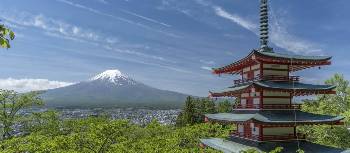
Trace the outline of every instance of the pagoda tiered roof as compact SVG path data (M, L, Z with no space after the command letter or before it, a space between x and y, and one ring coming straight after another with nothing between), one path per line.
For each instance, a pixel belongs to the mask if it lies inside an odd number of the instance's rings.
M261 88L265 90L276 91L286 92L290 92L295 96L307 95L320 94L334 94L333 88L334 90L336 86L328 85L318 85L308 84L297 82L288 82L290 81L279 82L264 80L260 80L262 81L254 81L236 85L227 88L219 91L216 91L210 92L210 96L213 97L236 96L234 95L240 94L248 90L253 87L257 89Z
M297 110L256 110L258 111L250 110L243 111L235 111L231 113L206 114L205 116L209 121L220 122L225 122L234 123L252 121L264 124L265 123L269 125L276 124L280 125L287 124L296 124L300 125L307 124L342 124L341 121L345 117L338 117L326 115L321 115L304 112Z
M287 141L279 142L259 142L249 141L244 139L234 138L229 139L215 138L212 138L208 139L201 139L200 141L206 146L208 146L221 151L225 153L233 153L238 152L244 150L253 149L251 148L255 149L260 152L268 152L275 149L277 147L283 147L283 149L281 153L293 153L297 152L298 149L302 149L304 152L309 153L350 153L350 150L347 150L330 147L317 144L306 141L293 141L285 142Z
M214 68L213 71L214 74L237 74L241 73L241 70L248 65L257 64L257 63L276 64L285 64L290 65L289 70L292 71L297 71L308 68L325 65L330 65L331 63L331 56L311 56L295 55L285 54L269 51L271 52L263 51L253 50L249 55L242 59L226 66L225 66L218 68Z

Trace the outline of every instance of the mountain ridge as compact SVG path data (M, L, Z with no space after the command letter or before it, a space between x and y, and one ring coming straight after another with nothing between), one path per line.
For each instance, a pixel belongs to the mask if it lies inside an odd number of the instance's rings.
M135 80L127 75L116 69L114 70L107 70L89 79L89 80L80 82L69 86L48 90L41 95L48 107L149 107L172 108L180 108L188 95L172 91L158 89L144 84Z

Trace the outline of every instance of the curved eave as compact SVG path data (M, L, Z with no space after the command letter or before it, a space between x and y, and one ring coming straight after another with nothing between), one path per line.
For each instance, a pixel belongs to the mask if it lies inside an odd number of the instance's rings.
M291 71L297 71L308 68L319 66L330 65L332 57L330 56L311 56L291 55L272 52L260 52L256 50L253 50L249 55L242 59L226 66L225 66L218 68L213 68L212 73L215 74L239 74L244 67L251 64L258 62L261 62L271 64L285 64L292 65L290 68Z
M292 55L279 53L273 52L255 52L256 55L261 56L267 57L274 58L284 59L291 60L291 59L297 61L299 60L304 61L328 61L332 59L332 56L310 56L296 55Z
M342 124L341 120L344 120L344 117L338 116L334 117L330 117L326 119L316 119L312 120L308 119L303 120L299 118L299 119L293 121L277 120L271 120L266 116L257 113L255 114L243 114L223 113L220 113L216 114L205 114L205 118L206 117L208 121L216 122L229 123L237 123L246 122L250 121L263 124L280 124L278 125L285 124L294 124L296 123L301 125L314 124ZM319 115L322 116L326 116L324 115Z
M231 74L236 74L240 73L240 69L241 71L245 65L253 62L252 59L252 55L257 51L253 50L249 55L244 58L233 63L226 66L225 66L218 68L213 68L213 69L212 73L215 74L224 74L222 73Z
M336 86L324 85L315 85L299 83L295 83L294 85L291 83L287 84L283 83L278 83L267 81L259 81L257 82L253 82L236 86L232 87L230 87L221 91L214 92L210 91L209 93L210 93L209 97L234 97L246 91L249 91L252 87L267 90L273 91L290 92L295 96L309 95L320 94L335 94L334 88L335 90Z

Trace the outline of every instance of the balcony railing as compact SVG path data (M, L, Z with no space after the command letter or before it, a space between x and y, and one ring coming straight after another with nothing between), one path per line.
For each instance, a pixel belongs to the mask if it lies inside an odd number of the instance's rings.
M297 133L297 135L292 134L282 135L262 135L264 136L249 134L251 133L246 134L241 132L233 131L231 131L230 134L230 136L247 139L259 141L272 141L289 140L296 140L296 139L300 140L304 140L306 139L306 135L301 133Z
M299 109L297 110L301 109L301 104L262 104L264 105L256 104L249 104L241 105L243 104L238 104L233 107L236 109Z
M305 134L297 133L296 137L294 134L282 135L265 135L260 138L263 138L259 140L266 141L270 141L285 140L296 140L296 139L300 140L304 140L306 139L306 135Z
M234 84L237 85L250 82L258 81L262 80L277 81L283 81L298 82L300 81L300 77L298 76L289 76L273 75L268 75L260 76L262 75L257 75L256 77L248 79L244 79L234 80Z

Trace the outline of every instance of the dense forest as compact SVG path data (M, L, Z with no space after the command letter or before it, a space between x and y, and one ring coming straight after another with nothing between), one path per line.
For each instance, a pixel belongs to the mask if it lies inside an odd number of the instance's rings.
M142 126L133 124L126 120L111 120L108 115L95 116L84 119L64 119L60 118L58 112L50 111L39 113L35 113L28 115L19 115L18 111L25 108L44 105L36 92L32 92L24 94L19 94L13 91L0 90L0 121L3 126L1 128L2 136L0 146L1 152L84 152L88 153L123 152L218 152L209 148L199 148L199 138L218 137L226 137L229 131L235 127L231 125L222 125L211 123L203 123L205 113L229 112L235 103L227 100L216 102L207 98L203 99L188 97L182 112L178 117L176 124L167 126L159 124L156 120L147 125ZM344 126L332 126L326 125L309 127L305 126L298 130L308 135L308 140L320 144L341 148L350 148L350 133L347 128L350 122L350 99L348 95L350 91L349 82L345 80L342 75L336 74L330 79L326 81L326 84L337 85L337 95L321 95L312 100L306 100L303 106L304 111L320 114L339 115L346 117ZM15 124L21 124L22 135L13 135L13 128ZM277 148L273 152L278 152L284 148ZM241 151L244 152L256 152L253 150Z

